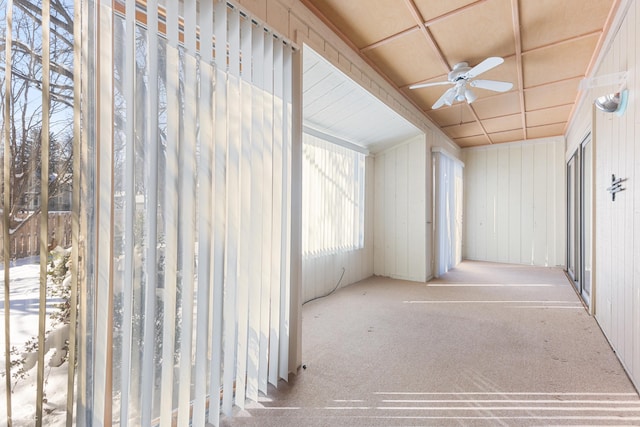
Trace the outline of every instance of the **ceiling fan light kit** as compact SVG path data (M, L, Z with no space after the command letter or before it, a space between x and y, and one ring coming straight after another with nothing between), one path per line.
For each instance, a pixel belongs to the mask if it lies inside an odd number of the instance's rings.
M461 62L455 65L451 71L447 74L447 81L435 82L416 84L409 87L411 89L417 89L431 86L452 84L456 86L448 89L433 105L432 108L437 109L444 105L451 106L454 101L460 102L465 100L470 104L478 98L468 87L469 86L499 92L504 92L509 91L513 87L512 83L492 80L471 80L479 75L503 63L505 59L498 57L489 57L474 67L469 67L468 62Z

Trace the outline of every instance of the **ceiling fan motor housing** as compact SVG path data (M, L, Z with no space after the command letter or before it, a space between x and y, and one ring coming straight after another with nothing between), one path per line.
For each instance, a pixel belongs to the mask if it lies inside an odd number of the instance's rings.
M466 79L465 76L468 71L471 70L467 62L460 62L455 65L452 70L448 74L448 80L455 83L460 80Z

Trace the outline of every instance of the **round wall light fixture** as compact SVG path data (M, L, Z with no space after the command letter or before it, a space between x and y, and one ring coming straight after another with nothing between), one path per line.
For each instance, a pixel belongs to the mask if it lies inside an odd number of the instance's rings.
M621 116L625 111L627 106L628 96L628 91L629 90L625 89L618 92L601 96L597 98L594 102L595 106L600 110L607 113L616 113L616 115Z

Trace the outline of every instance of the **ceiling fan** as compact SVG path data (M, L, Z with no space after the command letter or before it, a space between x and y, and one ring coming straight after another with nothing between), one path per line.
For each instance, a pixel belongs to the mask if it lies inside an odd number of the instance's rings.
M469 67L468 62L461 62L455 65L452 70L447 74L448 81L425 83L411 85L409 89L415 89L432 86L441 85L455 85L450 88L433 104L432 109L437 109L444 105L451 106L454 101L462 101L466 100L470 105L477 97L467 86L480 88L498 92L504 92L508 91L513 87L513 83L490 80L472 80L477 76L503 63L505 59L498 57L489 57L474 67Z

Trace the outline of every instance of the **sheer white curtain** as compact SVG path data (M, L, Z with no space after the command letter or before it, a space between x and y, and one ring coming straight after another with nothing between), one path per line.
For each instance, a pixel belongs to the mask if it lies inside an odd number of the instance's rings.
M435 224L436 268L435 275L438 277L457 265L461 260L462 218L463 164L443 151L433 150L434 168L435 196Z
M166 2L166 8L158 5L158 0L116 2L98 1L94 30L97 37L96 109L87 125L95 127L95 138L88 141L96 150L96 186L95 259L95 308L91 329L93 361L87 372L92 379L82 398L86 405L81 416L89 424L152 425L171 426L175 417L179 425L218 425L220 411L231 416L233 404L243 407L246 399L257 400L259 391L266 393L268 384L288 377L290 280L291 204L291 160L292 46L226 2L187 0ZM146 14L146 26L139 23L140 14Z

